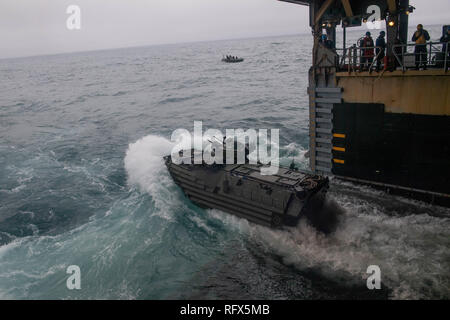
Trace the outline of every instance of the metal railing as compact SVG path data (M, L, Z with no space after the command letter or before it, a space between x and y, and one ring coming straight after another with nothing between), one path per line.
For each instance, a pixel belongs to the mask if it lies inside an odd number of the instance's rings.
M377 68L380 67L378 62L383 49L380 47L359 47L354 44L353 46L344 49L340 48L335 49L338 54L338 69L343 70L348 70L349 72L356 71L370 71L374 69L375 64L377 64ZM373 54L367 53L371 51L373 52ZM382 65L385 62L380 61ZM342 51L342 54L338 53Z
M450 65L450 43L446 44L441 42L429 42L425 44L426 52L417 53L415 51L416 43L394 45L392 48L396 63L395 68L400 67L403 71L417 67L416 62L420 61L419 66L435 69L443 69L447 72ZM350 72L361 71L370 71L374 70L375 63L377 69L385 68L383 59L379 59L383 51L380 47L360 47L355 44L347 48L335 48L338 57L336 63L339 70L345 70ZM372 49L375 54L371 55L365 54L367 49ZM420 59L426 55L426 59L420 60L416 60L420 54ZM442 49L445 44L445 50Z
M450 63L449 49L450 43L434 42L428 42L422 45L427 51L416 52L416 43L402 44L393 45L393 53L397 63L402 69L404 71L409 68L416 68L421 66L428 68L441 68L447 71ZM445 44L445 50L442 49ZM422 60L425 55L426 59Z

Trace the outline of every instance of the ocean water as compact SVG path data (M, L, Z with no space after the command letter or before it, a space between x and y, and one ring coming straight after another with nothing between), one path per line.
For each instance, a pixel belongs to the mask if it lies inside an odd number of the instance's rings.
M365 187L333 180L328 196L330 205L342 208L343 218L336 232L328 236L321 235L303 221L297 227L277 231L254 225L216 210L203 210L190 203L171 179L161 158L171 151L171 132L179 127L193 131L193 120L202 120L205 128L280 129L281 162L288 165L293 158L301 168L307 168L308 122L307 74L311 59L311 35L292 36L182 44L0 60L0 299L205 299L216 298L271 299L375 299L450 298L450 210L390 195ZM368 265L380 265L383 290L370 292L366 286ZM66 268L77 264L81 271L81 290L68 290ZM222 54L234 54L247 58L239 64L221 64Z

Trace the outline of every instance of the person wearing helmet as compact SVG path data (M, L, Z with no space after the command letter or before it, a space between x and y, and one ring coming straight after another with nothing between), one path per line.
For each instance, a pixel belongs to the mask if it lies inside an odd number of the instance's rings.
M371 64L373 63L374 55L374 42L371 36L371 32L366 32L366 36L362 39L361 44L360 46L363 48L361 52L361 67L364 69L369 69Z
M327 36L328 35L323 34L320 39L319 42L323 44L326 48L330 49L334 49L334 46L333 41L329 40Z
M442 47L442 51L445 55L446 52L448 56L447 59L449 59L450 55L450 47L447 48L448 44L450 41L450 27L447 27L447 29L444 35L440 38L440 42L443 44Z
M385 56L386 43L385 40L385 31L381 31L376 41L376 45L377 65L377 71L381 69L381 66Z
M424 29L422 24L417 25L417 30L414 34L412 38L412 41L416 43L415 48L415 58L416 70L420 70L419 69L422 64L424 70L428 69L427 68L427 51L426 42L430 40L430 37L428 31Z

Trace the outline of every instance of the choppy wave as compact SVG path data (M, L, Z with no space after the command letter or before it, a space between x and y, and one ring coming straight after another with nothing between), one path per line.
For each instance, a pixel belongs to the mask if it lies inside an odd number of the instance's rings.
M381 268L383 285L391 290L391 297L395 299L420 299L433 298L448 299L450 295L449 284L450 278L447 272L449 265L448 240L450 219L435 218L425 214L393 218L381 212L374 212L368 208L361 210L349 199L339 197L332 199L345 208L345 214L338 228L333 234L326 236L312 228L305 220L301 221L298 227L282 231L277 231L251 224L244 220L216 211L211 211L211 216L218 219L247 236L253 241L282 257L284 263L293 266L299 270L313 269L330 279L341 277L350 282L364 284L367 277L366 271L369 265L377 265Z
M428 214L392 216L367 202L332 190L331 198L345 209L344 217L335 233L325 236L302 221L297 228L289 228L283 231L265 228L216 210L200 210L188 202L174 184L165 169L162 157L170 152L173 143L159 136L149 135L129 145L124 160L130 189L125 197L115 200L106 213L93 216L89 222L69 232L54 236L43 236L35 235L17 239L0 248L0 293L2 298L78 298L131 298L153 297L151 288L144 288L137 283L141 278L138 274L135 280L130 279L131 273L139 270L142 263L146 271L141 275L159 273L158 268L172 269L173 265L156 262L151 256L155 254L161 259L176 262L180 257L186 267L186 259L190 260L189 264L192 269L192 258L184 250L201 256L208 255L208 250L218 253L217 238L238 239L260 248L268 254L280 255L283 264L292 266L297 270L313 270L326 279L340 278L355 283L364 283L365 271L369 265L379 265L382 271L384 285L391 289L393 298L448 298L449 225L450 219L433 217ZM65 270L69 264L80 264L81 270L88 270L83 281L85 287L80 294L71 293L64 288ZM195 231L193 238L171 239L190 225ZM304 149L289 145L283 148L288 154L303 155ZM157 255L158 250L169 250L169 256ZM140 262L142 258L150 261Z

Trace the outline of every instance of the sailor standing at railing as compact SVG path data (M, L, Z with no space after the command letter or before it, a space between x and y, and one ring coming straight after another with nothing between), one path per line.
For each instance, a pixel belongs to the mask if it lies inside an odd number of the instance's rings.
M319 41L319 43L323 43L322 44L329 49L333 50L334 48L334 42L328 39L327 35L323 34L325 35L322 35Z
M450 26L448 29L447 27L446 33L440 38L440 42L443 43L442 50L443 53L447 52L448 55L450 55L450 48L447 48L448 44L449 41L450 43Z
M419 69L422 64L425 71L427 68L427 51L426 42L431 39L430 38L428 31L424 29L422 24L417 25L417 30L414 34L412 38L412 41L416 43L415 50L415 58L416 70L420 70Z
M361 40L361 42L360 46L367 49L362 49L361 60L361 67L365 69L369 69L373 62L374 56L374 42L371 36L371 32L366 32L366 36Z
M385 31L381 31L376 41L376 47L377 67L377 71L381 69L381 67L383 60L385 56L386 43L385 40Z

